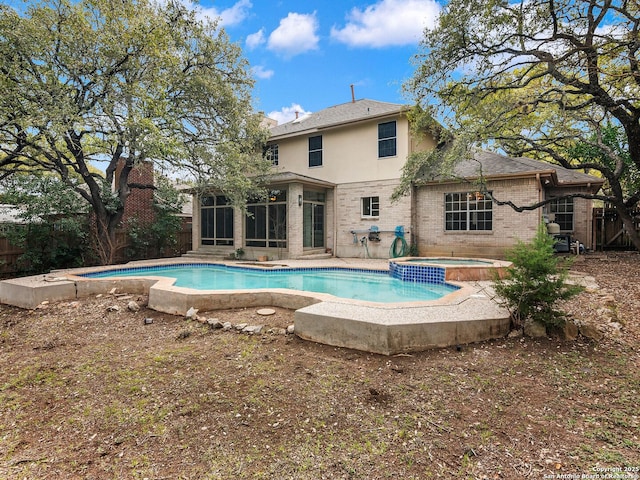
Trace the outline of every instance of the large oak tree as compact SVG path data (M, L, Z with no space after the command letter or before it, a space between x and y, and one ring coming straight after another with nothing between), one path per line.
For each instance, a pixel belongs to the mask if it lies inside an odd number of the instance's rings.
M634 211L640 199L640 40L639 36L640 4L635 0L451 0L443 11L435 28L426 31L417 60L416 73L405 86L418 105L415 123L422 126L432 118L438 119L439 125L431 124L447 146L425 155L415 155L407 164L403 179L404 189L428 167L447 165L472 154L474 148L497 149L513 156L527 156L599 175L607 181L599 195L582 195L614 207L635 247L640 250L640 237L635 227ZM541 207L542 203L515 207L521 210Z
M231 42L215 21L202 21L177 1L155 3L149 0L51 0L28 5L26 11L17 11L4 4L0 8L0 179L25 170L31 173L44 172L55 175L90 205L94 215L96 247L102 262L111 263L115 250L115 231L122 218L126 201L132 188L153 188L129 181L130 170L141 162L153 162L157 170L199 183L212 184L240 203L257 187L255 181L268 165L261 155L265 134L251 102L252 78L240 48ZM95 165L105 170L103 175L95 170Z

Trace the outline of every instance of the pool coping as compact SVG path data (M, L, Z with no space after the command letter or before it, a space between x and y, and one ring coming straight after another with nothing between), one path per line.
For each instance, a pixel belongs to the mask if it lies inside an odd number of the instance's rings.
M509 312L494 301L490 282L482 281L467 282L447 281L460 289L437 300L395 303L379 303L345 299L326 294L285 289L225 290L196 290L174 286L171 278L154 276L142 277L94 278L82 277L78 274L103 271L105 267L87 268L56 271L50 274L0 281L0 302L31 309L35 308L44 301L60 301L113 292L149 294L148 306L156 311L183 316L191 307L203 311L223 309L274 306L295 310L294 318L295 332L300 338L321 343L389 355L481 341L506 335L510 325ZM372 270L380 270L382 265L390 265L388 260L375 261L356 259L335 259L329 262L324 260L281 261L241 265L248 268L271 269L276 263L293 269L297 265L313 268L318 266ZM229 264L237 266L243 262L208 261L201 258L189 259L181 257L113 266L108 269L119 269L178 264Z

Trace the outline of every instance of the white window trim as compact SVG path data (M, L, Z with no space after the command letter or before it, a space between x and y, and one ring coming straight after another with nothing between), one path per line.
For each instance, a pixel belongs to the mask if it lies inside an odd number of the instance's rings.
M379 132L378 135L378 144L377 142L378 150L378 159L385 159L397 157L398 153L397 148L398 150L398 137L397 130L398 126L396 120L386 122L382 122L378 124L378 129L382 124L391 123L395 123L396 134L392 137L390 137L380 138ZM381 156L379 155L380 145L381 141L392 140L392 138L395 142L395 154L391 155Z
M380 203L379 196L369 196L367 197L361 197L360 202L360 213L362 219L378 219L380 212ZM373 205L377 203L377 214L366 215L364 211L365 211L365 200L369 199L369 207L372 212L374 211ZM377 199L377 202L376 202L372 199Z
M445 208L444 215L444 231L447 233L470 233L474 234L484 232L494 232L493 204L491 203L491 209L477 209L471 210L469 207L469 199L470 195L479 194L479 192L466 191L468 192L445 192L444 197L444 204ZM488 212L492 212L491 225L491 229L470 229L472 222L471 218L474 213L485 213ZM465 229L447 229L447 213L464 213L466 218L465 223ZM446 209L447 202L446 199L447 195L463 195L467 198L465 204L467 208L463 209L453 210L449 212ZM489 197L492 192L488 192Z

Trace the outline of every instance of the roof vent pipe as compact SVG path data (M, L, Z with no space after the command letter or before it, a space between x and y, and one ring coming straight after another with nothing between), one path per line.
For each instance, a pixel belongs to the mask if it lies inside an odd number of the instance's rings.
M350 85L351 89L352 103L355 103L355 99L354 84L352 84Z
M295 111L295 119L298 119L299 117L299 112L297 111Z

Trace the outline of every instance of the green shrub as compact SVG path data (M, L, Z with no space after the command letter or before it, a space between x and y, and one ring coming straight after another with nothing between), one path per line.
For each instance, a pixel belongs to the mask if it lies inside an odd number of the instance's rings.
M496 293L504 301L504 305L509 309L515 327L519 328L528 320L540 322L548 328L563 326L566 319L564 312L555 308L558 301L569 299L582 291L582 287L567 282L570 259L556 255L553 248L554 240L547 232L545 225L541 223L533 240L529 243L520 242L508 252L507 259L512 262L512 266L507 269L507 274L504 279L494 278L494 285Z
M23 253L17 260L16 268L19 275L30 275L49 272L54 269L77 267L83 265L92 258L89 243L89 228L86 205L70 185L50 176L38 176L24 173L13 175L3 186L3 201L19 207L18 219L20 223L5 225L5 235L13 245L22 249Z

